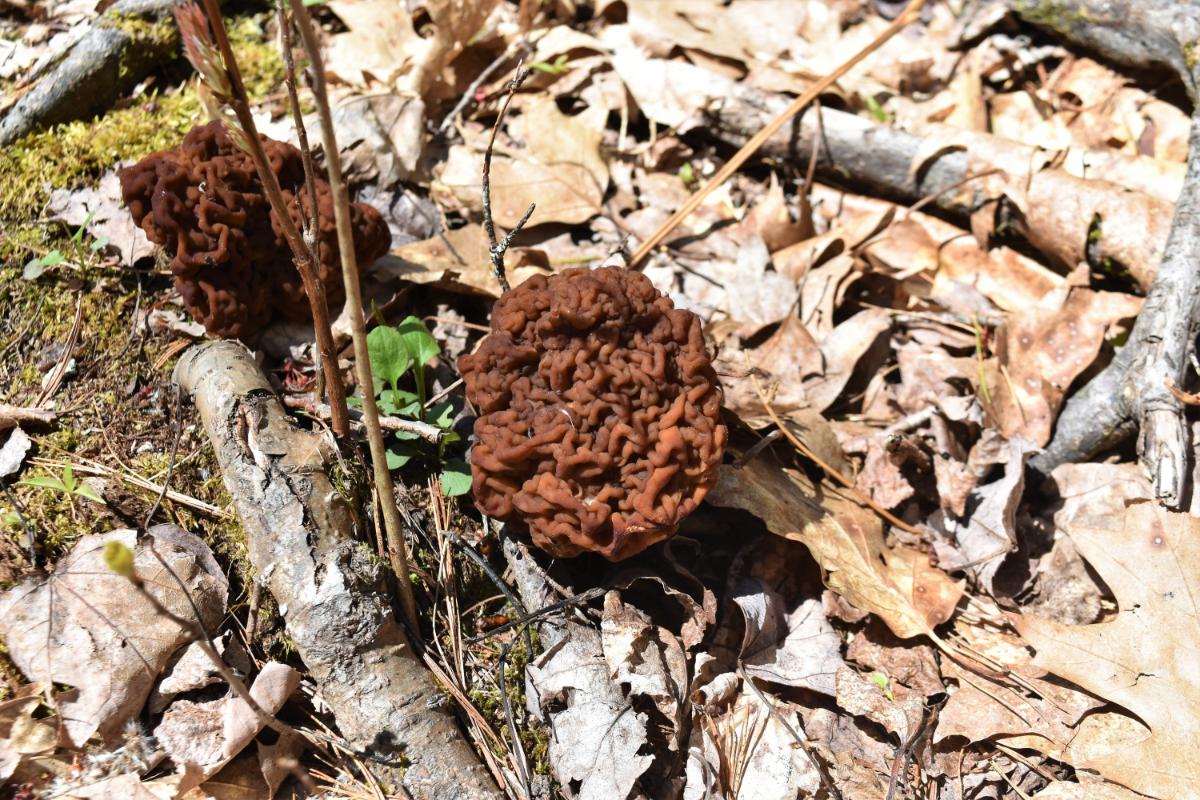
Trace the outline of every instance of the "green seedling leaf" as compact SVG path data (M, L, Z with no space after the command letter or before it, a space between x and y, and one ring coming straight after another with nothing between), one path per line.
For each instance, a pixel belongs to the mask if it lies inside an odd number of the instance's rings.
M378 326L369 333L367 339L369 358L373 374L392 387L396 387L399 380L412 366L413 360L407 347L405 339L397 329L386 326Z
M891 121L891 116L872 95L864 95L864 102L868 111L876 120L882 123L887 123Z
M33 280L41 276L47 267L56 265L65 261L65 257L59 250L53 250L48 253L40 257L34 258L26 264L23 273L23 278L27 280Z
M448 430L453 427L454 408L450 402L443 401L435 404L428 410L427 420L433 424L444 430Z
M895 701L894 694L890 688L887 676L879 672L871 673L871 679L878 687L887 699L891 702Z
M414 363L418 365L424 365L440 354L440 348L421 319L414 316L409 316L400 323L396 330L403 339L408 353Z
M389 470L396 470L401 468L408 464L414 457L419 456L421 452L420 447L409 441L397 441L387 450L387 463Z
M86 484L81 483L71 493L104 505L105 501L96 491Z
M109 237L102 237L102 238L94 240L90 246L91 252L96 252L102 249L108 245L109 241Z
M568 54L561 54L552 62L540 61L531 63L528 67L532 70L551 75L559 75L565 73L569 69L567 66Z
M689 187L697 183L697 179L693 165L689 162L682 164L678 171L679 178Z
M92 210L70 239L72 242L78 244L82 242L82 238L86 228L91 222L95 216L96 211Z
M418 417L420 406L420 399L415 393L404 390L392 389L381 393L379 400L379 409L385 416L396 416L413 419Z
M132 550L120 541L111 540L105 543L103 551L103 558L106 564L111 571L124 577L131 577L134 573L135 556Z
M455 459L446 462L440 477L443 494L449 497L461 496L470 490L472 481L469 464L462 460Z
M53 489L62 492L67 493L70 491L60 478L49 475L43 476L34 476L18 482L18 484L36 487Z
M18 527L21 522L21 516L15 511L5 511L0 516L0 526L7 528L10 527Z

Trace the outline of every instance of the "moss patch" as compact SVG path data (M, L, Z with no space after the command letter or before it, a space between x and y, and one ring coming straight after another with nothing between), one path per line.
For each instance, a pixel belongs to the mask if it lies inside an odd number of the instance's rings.
M193 83L188 84L176 91L143 95L124 108L113 110L93 120L71 122L26 136L0 151L0 219L20 223L38 219L52 189L80 187L120 163L175 146L196 123L203 122L204 112ZM263 16L229 21L229 33L252 101L274 92L282 85L285 68L276 46L264 40L261 24ZM128 20L119 24L151 26L143 19Z

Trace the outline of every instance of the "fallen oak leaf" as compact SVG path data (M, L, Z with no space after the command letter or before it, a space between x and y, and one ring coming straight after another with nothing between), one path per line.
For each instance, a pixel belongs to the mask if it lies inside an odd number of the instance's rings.
M1130 711L1151 729L1147 738L1095 755L1080 764L1125 787L1163 799L1200 798L1200 764L1193 758L1195 741L1200 740L1200 690L1194 678L1200 670L1200 620L1195 599L1200 593L1200 521L1186 514L1168 512L1149 503L1137 503L1120 515L1078 517L1064 527L1080 552L1112 590L1121 612L1112 620L1085 626L1062 625L1030 614L1010 616L1020 635L1037 650L1034 663Z
M899 638L905 639L923 635L941 644L934 628L950 618L962 593L963 582L955 582L930 564L921 553L886 547L878 518L840 494L817 486L801 473L777 466L762 455L739 469L722 466L717 483L706 498L714 505L739 508L759 516L772 533L805 545L826 574L826 585L859 608L878 615Z

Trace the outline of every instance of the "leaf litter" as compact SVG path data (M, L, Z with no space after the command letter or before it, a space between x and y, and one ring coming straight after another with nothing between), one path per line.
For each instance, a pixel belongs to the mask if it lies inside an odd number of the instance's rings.
M1193 517L1157 508L1124 450L1102 463L1065 465L1043 480L1025 462L1050 440L1064 403L1122 344L1160 259L1187 155L1188 115L1169 94L1068 47L989 27L965 46L955 32L968 22L956 3L936 3L821 97L873 125L896 125L921 140L907 171L918 176L950 153L966 157L968 181L915 207L893 203L847 164L813 176L798 159L762 159L713 190L641 268L673 302L702 316L723 384L732 445L717 485L676 539L642 558L632 574L590 561L549 565L563 588L605 590L538 629L544 650L530 653L510 712L487 711L497 732L511 721L542 754L535 766L570 797L1125 797L1200 798L1190 743L1196 740ZM499 134L491 173L492 213L503 230L538 206L509 254L511 283L574 265L622 264L742 143L723 134L715 116L803 91L888 27L880 3L754 0L498 3L491 0L427 0L402 9L384 0L335 1L320 10L345 170L391 223L394 249L369 272L366 291L379 320L435 315L442 351L472 349L500 287L489 265L478 170L498 104L520 60L533 69ZM156 569L145 538L98 518L48 575L9 588L1 607L7 653L26 681L0 700L3 776L66 775L60 744L136 753L126 724L146 711L176 776L152 778L138 755L75 781L72 796L157 796L221 785L279 789L303 748L280 740L242 758L262 727L184 631L155 621L101 558L109 540L131 548L137 573ZM120 207L113 165L83 184L51 192L47 217L89 235L97 262L122 271L80 288L91 292L149 262L151 247ZM194 598L207 597L205 628L228 634L226 580L204 545L179 532L159 546ZM3 79L29 79L67 34L5 18ZM246 661L252 693L271 714L294 705L300 662ZM463 650L459 634L446 634L463 694L497 682L488 638ZM15 427L0 454L0 481L15 478L41 443ZM294 358L293 382L312 374L310 343L282 325L267 350ZM159 283L151 310L139 312L167 340L190 335ZM439 630L477 624L504 606L482 597L470 612L434 610ZM75 36L93 12L73 3L47 3L47 20ZM462 407L452 363L430 354L433 389ZM529 756L474 728L479 745L504 755L510 780ZM277 101L257 108L272 136L295 137ZM152 582L166 608L187 615L177 586L160 575ZM455 521L484 545L493 540L464 503ZM399 347L382 324L374 332L372 357ZM73 267L65 258L36 279L66 283ZM522 634L506 629L494 641L514 647ZM969 220L928 208L970 207ZM408 368L378 376L394 388ZM522 780L508 781L511 797L526 796ZM228 661L241 647L218 638Z

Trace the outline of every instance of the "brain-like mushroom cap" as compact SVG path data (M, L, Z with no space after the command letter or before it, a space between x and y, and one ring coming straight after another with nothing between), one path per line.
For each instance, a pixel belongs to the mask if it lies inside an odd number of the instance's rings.
M192 316L216 337L248 337L262 328L275 316L302 321L312 314L289 248L263 190L251 158L236 147L222 121L192 128L178 148L153 154L119 173L123 198L133 218L152 242L165 248L178 291ZM344 294L330 186L321 175L315 182L320 221L318 274L331 307L343 302ZM312 212L304 182L302 155L296 147L261 136L272 170L278 178L291 219L300 227L302 199L306 216ZM391 234L379 212L363 203L351 205L355 249L360 265L366 266L388 251Z
M547 277L537 275L499 298L493 309L490 333L475 352L458 361L470 398L479 410L472 453L473 490L477 508L489 516L526 525L536 545L559 557L590 551L618 561L674 534L679 522L697 507L715 480L726 442L727 430L718 420L723 395L705 345L700 320L689 311L677 309L642 274L618 268L575 268Z

